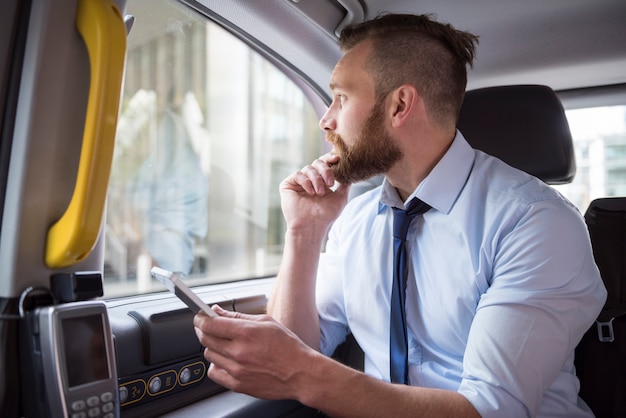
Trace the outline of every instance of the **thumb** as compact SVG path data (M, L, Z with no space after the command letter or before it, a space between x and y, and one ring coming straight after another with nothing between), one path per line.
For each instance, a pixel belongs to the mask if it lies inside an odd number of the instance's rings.
M239 319L252 320L255 316L239 312L227 310L216 304L211 307L213 311L217 313L219 316L229 318L235 319Z

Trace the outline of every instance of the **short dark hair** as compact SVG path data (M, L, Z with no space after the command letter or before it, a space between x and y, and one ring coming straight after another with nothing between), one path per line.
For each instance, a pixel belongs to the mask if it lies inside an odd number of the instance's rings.
M372 56L367 66L375 81L377 98L381 99L394 89L405 83L414 85L424 100L430 116L442 124L456 124L467 84L467 65L472 66L478 41L478 37L468 32L460 31L448 24L438 22L430 15L394 14L383 14L371 20L347 27L342 32L338 43L344 52L364 41L371 41L373 46Z

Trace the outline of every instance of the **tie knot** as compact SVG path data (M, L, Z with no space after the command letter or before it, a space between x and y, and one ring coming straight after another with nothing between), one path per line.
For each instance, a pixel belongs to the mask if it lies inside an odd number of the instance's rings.
M406 239L406 237L410 223L416 216L424 213L432 207L416 197L417 198L412 199L406 210L395 208L393 208L394 214L393 234L395 238Z

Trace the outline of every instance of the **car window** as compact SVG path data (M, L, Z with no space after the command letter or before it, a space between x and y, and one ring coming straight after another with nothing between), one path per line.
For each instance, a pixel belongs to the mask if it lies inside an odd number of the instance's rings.
M298 85L257 52L203 15L171 1L133 0L128 2L127 13L135 16L135 22L129 36L125 81L108 195L105 237L105 297L163 290L148 274L153 264L185 274L190 283L221 282L276 274L282 251L284 228L278 193L279 182L287 175L320 155L323 143L314 108Z
M626 105L616 105L614 106L593 107L565 110L574 143L577 168L575 178L570 184L554 186L584 213L592 200L603 197L626 196Z

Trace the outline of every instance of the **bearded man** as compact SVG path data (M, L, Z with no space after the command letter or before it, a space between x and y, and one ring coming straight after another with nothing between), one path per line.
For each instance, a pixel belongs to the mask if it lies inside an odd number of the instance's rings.
M477 37L425 16L386 15L343 30L340 41L344 54L332 73L330 84L333 100L320 123L333 150L282 181L281 200L287 227L283 260L266 316L252 316L215 309L221 316L212 320L202 313L193 319L210 367L208 377L231 389L267 399L295 399L331 416L378 417L503 417L579 417L593 415L577 394L578 382L573 365L574 347L599 313L607 296L593 258L585 223L575 207L543 182L469 146L455 126L466 86L467 68L473 62ZM354 370L328 357L350 332L364 351L364 372ZM381 186L347 202L349 184L381 173L385 178Z

